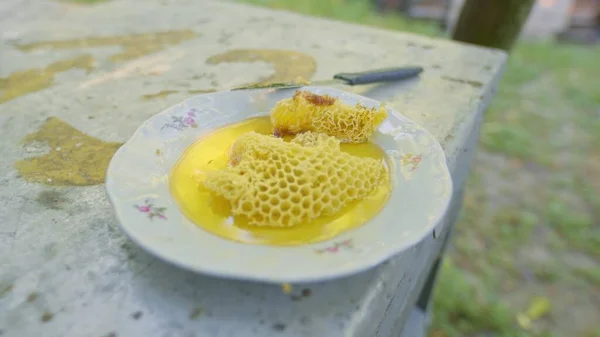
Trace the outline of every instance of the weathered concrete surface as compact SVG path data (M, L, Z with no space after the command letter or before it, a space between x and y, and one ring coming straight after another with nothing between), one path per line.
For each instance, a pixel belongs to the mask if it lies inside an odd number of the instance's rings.
M0 20L0 210L0 329L4 336L93 336L397 336L413 305L428 268L437 253L460 204L457 197L437 238L431 238L371 271L333 282L295 286L293 295L285 294L276 286L217 279L180 270L143 253L119 232L101 184L104 158L129 137L141 122L164 108L198 92L227 89L232 86L269 78L292 79L297 75L325 79L337 72L410 64L426 68L420 79L399 84L346 88L386 102L433 132L445 149L459 197L469 167L483 111L493 93L506 57L503 53L449 42L215 1L197 0L157 1L116 0L91 7L52 2L11 0L13 13ZM306 288L311 289L311 297L294 296Z

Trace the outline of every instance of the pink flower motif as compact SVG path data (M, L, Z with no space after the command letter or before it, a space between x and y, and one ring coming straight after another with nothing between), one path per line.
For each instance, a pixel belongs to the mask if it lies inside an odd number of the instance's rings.
M317 248L316 253L320 254L325 253L337 253L343 248L349 250L353 248L353 243L351 238L347 240L341 242L337 242L330 246L322 249L318 249Z
M340 245L350 248L352 247L352 239L348 239L348 240L343 241Z
M150 206L138 206L138 208L140 211L145 213L150 212L151 208L150 210Z
M417 155L415 155L411 153L406 153L408 154L403 155L401 159L401 162L402 166L409 166L407 171L415 171L418 167L420 163L422 160L422 156L421 154Z
M188 116L184 118L184 123L187 125L192 126L196 124L195 120L190 116Z
M143 213L146 213L149 219L152 220L156 217L162 220L166 220L167 219L164 213L166 211L166 207L156 207L150 199L146 199L143 205L135 205L133 206Z
M197 128L198 126L194 118L197 114L197 109L191 109L184 114L180 116L171 116L171 121L164 124L161 128L161 130L171 128L176 130L181 131L187 128Z

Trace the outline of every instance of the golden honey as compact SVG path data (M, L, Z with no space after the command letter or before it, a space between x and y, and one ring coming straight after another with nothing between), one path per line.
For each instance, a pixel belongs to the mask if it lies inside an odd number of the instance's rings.
M251 119L219 129L202 137L186 150L171 172L170 181L171 191L181 210L190 220L206 231L224 238L245 243L284 246L312 243L333 238L343 232L360 226L374 217L384 206L389 196L391 189L388 179L366 198L349 204L338 213L332 216L322 217L309 222L289 228L265 227L249 226L245 218L231 215L229 202L223 198L216 195L204 187L205 172L224 168L229 161L228 152L231 145L242 134L253 131L264 134L271 134L273 129L269 117ZM381 160L385 159L384 151L374 144L341 144L342 151L360 157L369 157Z

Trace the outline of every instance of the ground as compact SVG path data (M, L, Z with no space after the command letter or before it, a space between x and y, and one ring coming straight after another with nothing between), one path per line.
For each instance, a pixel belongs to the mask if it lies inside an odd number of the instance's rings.
M600 223L600 95L598 58L600 48L541 42L522 41L513 50L497 95L486 112L479 148L469 180L462 213L457 226L449 256L446 260L436 290L431 337L471 336L600 337ZM243 0L250 3L362 24L443 37L436 25L411 22L396 15L380 16L372 9L368 0Z

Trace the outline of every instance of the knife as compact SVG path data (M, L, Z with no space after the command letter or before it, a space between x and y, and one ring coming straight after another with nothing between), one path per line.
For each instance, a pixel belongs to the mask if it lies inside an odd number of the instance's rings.
M253 89L270 88L281 89L296 88L308 85L316 85L323 86L339 84L343 84L352 86L365 84L389 82L397 81L414 77L420 74L424 69L420 67L416 67L411 66L407 67L387 68L382 69L351 73L339 73L333 76L333 79L326 80L297 82L283 82L260 84L254 84L242 86L231 89L232 91L239 90Z

